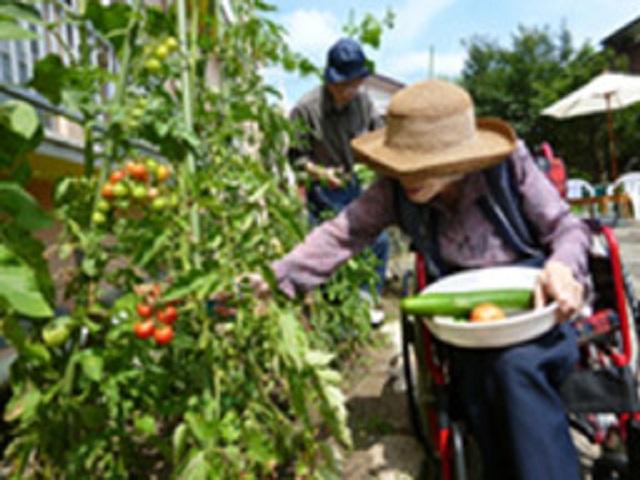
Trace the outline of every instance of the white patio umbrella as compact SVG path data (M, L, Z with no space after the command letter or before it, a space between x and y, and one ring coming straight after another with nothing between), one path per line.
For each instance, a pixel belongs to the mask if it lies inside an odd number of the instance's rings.
M617 177L617 161L614 144L612 111L624 108L640 101L640 76L627 74L607 72L605 71L580 88L569 94L543 110L541 114L561 119L601 112L606 113L609 138L609 145L611 161L611 172L612 180Z

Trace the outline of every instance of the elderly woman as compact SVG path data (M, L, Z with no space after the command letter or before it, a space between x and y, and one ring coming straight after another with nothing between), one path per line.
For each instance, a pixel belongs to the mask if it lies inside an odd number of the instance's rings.
M403 88L390 101L386 127L365 134L351 141L357 157L381 174L380 179L336 217L313 230L302 243L273 265L279 288L290 297L322 284L341 264L370 244L384 228L397 223L410 237L414 246L426 255L431 278L462 269L511 264L541 265L542 269L535 295L538 306L554 298L558 303L558 325L537 339L512 347L486 350L454 349L451 359L452 398L457 411L466 419L482 450L486 479L570 480L579 478L577 456L569 434L568 421L557 389L576 362L578 354L575 333L564 321L581 307L587 276L587 250L590 242L588 230L573 216L552 185L538 169L528 151L507 123L497 119L476 119L470 95L459 87L443 81L426 81ZM254 277L254 287L264 294L267 284Z

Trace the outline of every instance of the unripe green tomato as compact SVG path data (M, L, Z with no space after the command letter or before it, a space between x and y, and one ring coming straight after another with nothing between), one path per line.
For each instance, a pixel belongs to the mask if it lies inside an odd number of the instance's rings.
M131 111L131 116L137 119L141 118L144 115L145 111L143 108L133 108Z
M106 221L106 216L100 211L94 211L92 214L91 219L93 224L97 225L101 225L105 223Z
M97 210L101 212L107 212L110 210L111 206L109 202L103 199L101 199L97 202L96 206Z
M132 192L132 195L134 199L140 200L146 198L147 194L147 190L145 186L141 185L137 185L133 188Z
M42 338L45 344L50 347L57 347L63 344L68 338L70 333L68 328L63 325L49 324L43 329L42 334Z
M154 210L159 211L165 209L167 206L167 199L161 196L156 198L152 201L151 208Z
M145 59L144 65L145 69L151 73L154 74L161 72L162 66L161 61L156 58L150 58L146 60Z
M145 165L150 173L155 173L158 166L158 162L151 158L147 158L145 161Z
M117 208L121 210L127 210L130 206L130 202L126 199L120 199L122 200L118 200L116 203Z
M165 60L168 56L170 52L169 53L169 49L165 45L161 44L155 49L154 53L156 58L161 61Z
M113 193L115 197L121 198L127 195L128 191L127 187L121 182L120 182L113 186Z
M174 51L178 49L179 45L179 44L176 38L172 36L170 36L165 40L164 44L170 51Z
M178 205L179 201L178 195L174 193L170 195L169 198L168 202L170 207L175 207Z

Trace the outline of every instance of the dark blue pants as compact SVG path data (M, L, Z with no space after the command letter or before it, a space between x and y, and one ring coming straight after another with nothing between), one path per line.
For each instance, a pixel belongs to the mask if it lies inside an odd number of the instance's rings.
M562 324L534 340L505 349L453 349L451 353L451 374L453 411L467 422L482 451L485 478L489 480L579 480L579 467L577 453L570 437L567 415L558 390L561 383L575 366L579 358L575 332L570 325Z
M330 212L336 214L346 207L349 203L357 198L361 192L361 188L357 179L354 179L342 188L334 188L324 187L318 183L312 183L307 193L307 198L311 224L319 224L323 216L323 212ZM376 287L379 294L383 286L388 259L390 240L387 233L384 232L379 235L371 246L373 252L379 261L376 269L378 276L378 281Z

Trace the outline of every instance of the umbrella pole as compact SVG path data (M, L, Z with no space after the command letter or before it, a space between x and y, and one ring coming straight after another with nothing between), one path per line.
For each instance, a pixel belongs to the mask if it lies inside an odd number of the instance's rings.
M616 154L614 133L613 126L613 115L612 111L610 107L610 94L606 95L607 109L607 125L608 131L609 147L611 167L611 176L610 181L613 181L617 178L618 174L617 158Z

